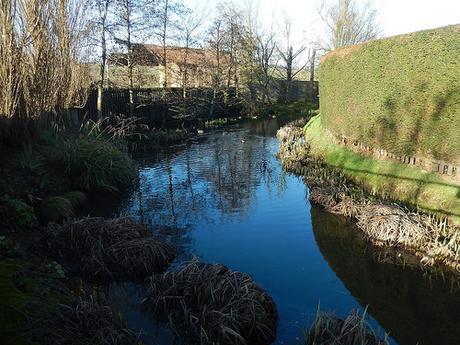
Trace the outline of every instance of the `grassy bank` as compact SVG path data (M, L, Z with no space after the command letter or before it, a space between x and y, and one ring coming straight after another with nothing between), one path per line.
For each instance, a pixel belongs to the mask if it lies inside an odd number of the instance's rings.
M312 203L320 205L328 212L342 216L352 221L368 241L376 247L396 249L395 254L399 255L399 250L416 258L421 265L427 267L441 266L460 273L460 247L459 228L447 222L445 217L435 216L426 212L416 211L415 208L399 200L389 198L390 191L385 196L374 193L369 193L368 182L364 178L359 182L355 176L356 165L352 170L353 174L338 165L333 165L327 162L337 163L327 156L336 150L326 150L323 142L322 153L318 153L318 144L313 140L305 140L305 126L307 131L320 119L316 118L307 125L296 122L292 122L278 131L277 137L281 142L280 149L277 155L285 169L301 176L309 187L308 197ZM333 138L324 133L322 138L332 142ZM314 144L316 152L312 152Z
M409 203L425 211L432 211L442 215L449 216L455 224L460 224L460 186L445 181L435 174L422 171L421 169L396 162L375 160L371 157L358 154L337 144L332 136L323 128L320 116L316 116L305 126L305 134L308 141L311 145L311 152L314 156L321 157L328 165L342 169L346 176L358 183L364 185L371 193L388 198Z

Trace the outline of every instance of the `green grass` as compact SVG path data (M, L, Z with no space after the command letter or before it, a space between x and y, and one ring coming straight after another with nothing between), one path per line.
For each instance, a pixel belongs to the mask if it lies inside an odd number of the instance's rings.
M335 139L323 127L321 116L317 115L305 126L305 135L311 146L311 151L314 156L321 157L329 165L342 169L346 175L356 182L363 185L374 194L415 205L423 211L433 211L443 215L448 215L454 223L460 224L460 186L444 180L432 173L425 172L418 168L391 161L380 161L368 156L358 154L337 144Z
M375 148L382 148L397 155L420 155L454 163L460 160L460 50L460 24L447 27L387 38L337 50L324 57L319 70L321 112L325 126L337 136L343 135L353 140L357 140Z
M69 139L64 142L56 158L56 163L63 166L66 176L70 178L75 188L87 191L90 190L114 192L130 184L135 176L135 170L131 159L128 154L122 151L110 141L96 139L89 137L83 137L76 139Z

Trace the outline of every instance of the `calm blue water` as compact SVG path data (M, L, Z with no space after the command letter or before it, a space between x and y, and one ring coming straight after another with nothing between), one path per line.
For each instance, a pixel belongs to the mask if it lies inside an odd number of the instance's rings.
M120 200L101 200L93 209L93 214L128 214L150 225L153 231L173 242L181 251L175 265L197 255L203 262L220 263L250 275L275 299L280 317L276 344L296 344L313 320L319 303L322 310L334 311L341 316L346 316L352 309L368 307L372 324L383 332L392 334L392 343L405 345L460 344L460 292L448 279L426 277L420 271L379 263L355 230L350 229L342 220L311 206L307 198L308 188L301 179L283 171L275 156L279 142L272 136L277 126L276 121L251 123L240 130L209 134L188 145L139 160L139 182L137 187ZM145 334L144 340L151 344L171 344L169 334L138 307L144 291L141 286L126 284L111 287L111 302L122 312L132 328Z

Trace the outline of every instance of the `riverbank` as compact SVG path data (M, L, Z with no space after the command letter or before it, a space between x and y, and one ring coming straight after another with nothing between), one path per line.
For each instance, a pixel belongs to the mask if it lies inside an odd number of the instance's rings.
M45 333L65 331L55 318L83 306L90 312L108 316L112 313L105 301L107 281L126 277L142 281L153 273L161 273L172 261L171 249L157 238L135 238L127 232L130 228L123 219L113 221L118 226L104 226L109 223L101 219L93 219L74 221L80 214L80 208L95 195L105 194L112 195L126 192L137 178L135 164L130 154L140 147L150 152L172 145L185 142L197 136L197 132L180 129L167 129L149 130L137 124L133 118L118 123L100 122L90 122L77 133L63 133L55 134L49 131L42 131L22 147L2 146L3 158L0 168L3 177L0 186L0 215L2 219L2 228L0 232L0 288L1 310L0 325L3 330L0 342L11 344L27 344L42 340ZM112 335L119 333L123 344L137 343L137 337L126 328L123 323L116 323ZM61 225L47 226L49 222L59 224L64 222L71 231L64 231ZM80 330L90 334L102 332L96 327L90 330ZM143 236L151 233L144 227ZM97 290L97 298L92 293L93 288ZM122 337L127 332L130 337ZM95 337L93 343L99 343ZM33 306L34 312L28 311Z
M460 225L460 186L449 180L444 180L441 176L423 170L415 166L411 166L394 161L384 160L378 160L372 157L357 153L340 145L337 141L322 125L320 116L315 116L305 128L305 136L310 145L310 150L313 157L319 157L331 167L342 170L345 175L357 183L363 185L371 194L380 196L384 198L403 202L414 206L422 211L435 213L441 217L448 217L453 224Z
M423 266L446 266L456 271L460 270L460 241L458 237L459 229L442 218L420 212L409 205L390 197L389 192L384 194L370 188L370 181L377 183L389 182L389 176L374 177L370 172L371 180L365 180L366 174L359 175L362 179L355 179L337 163L357 165L361 162L370 162L370 157L356 157L355 153L337 149L332 150L334 143L325 133L319 132L319 117L315 117L305 126L305 122L294 123L283 128L278 132L278 138L282 141L279 156L285 168L303 176L310 188L309 198L312 202L322 205L326 210L352 219L369 241L378 246L395 248L406 251L418 257ZM375 162L376 170L381 165ZM400 172L408 169L402 166ZM340 155L344 151L348 156ZM414 183L410 180L403 183Z
M52 344L86 342L100 344L114 336L113 344L137 344L137 338L110 309L105 301L105 291L83 281L67 261L59 258L56 251L50 247L50 229L46 226L50 222L62 223L77 217L81 208L93 193L114 193L125 190L136 179L136 169L127 148L124 136L130 130L125 122L114 126L103 126L99 123L89 123L77 133L70 132L57 134L46 130L38 131L22 145L3 144L0 148L2 153L0 192L0 215L2 226L0 230L0 329L0 342L19 345L42 343ZM94 325L90 327L87 320L94 320Z

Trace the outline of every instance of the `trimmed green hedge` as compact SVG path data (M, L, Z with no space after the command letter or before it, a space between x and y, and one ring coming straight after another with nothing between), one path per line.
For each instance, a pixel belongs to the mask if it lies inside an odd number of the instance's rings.
M419 32L375 41L334 51L324 58L319 69L320 93L320 110L324 126L338 136L342 135L377 148L382 148L395 154L410 155L417 154L455 163L460 161L460 24L433 30Z

